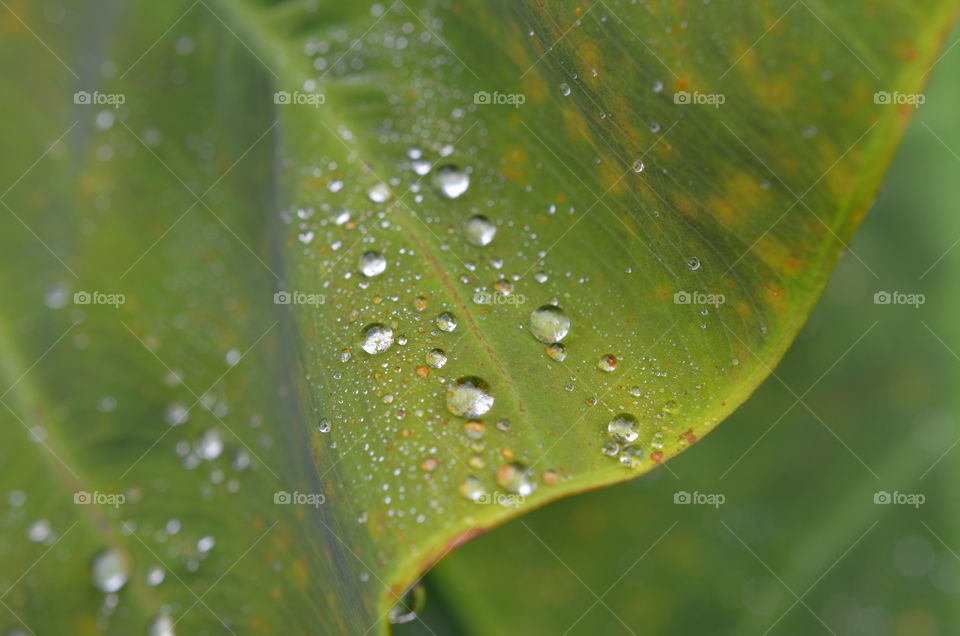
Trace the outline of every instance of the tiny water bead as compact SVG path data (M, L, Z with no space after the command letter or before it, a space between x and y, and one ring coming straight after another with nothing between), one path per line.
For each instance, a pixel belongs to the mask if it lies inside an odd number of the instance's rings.
M497 231L496 225L486 217L482 215L474 215L467 220L464 226L465 234L468 242L477 246L485 246L490 244L493 240Z
M319 420L318 427L318 431L321 433L329 433L331 429L331 421L326 418Z
M425 356L425 361L428 366L438 369L443 367L446 363L448 359L444 351L438 348L436 348L429 351Z
M690 257L687 261L687 265L690 270L695 271L699 269L701 265L699 258L695 257Z
M173 619L169 616L165 614L161 614L152 621L148 627L148 636L175 636L174 625L175 625Z
M519 462L510 462L500 467L496 474L496 482L503 488L509 492L523 496L527 496L533 493L537 486L533 471L529 469L523 464Z
M637 439L639 435L639 425L637 420L633 415L626 413L621 413L609 421L607 428L610 435L614 440L621 442L631 442Z
M633 468L639 466L644 456L644 451L640 446L632 444L627 444L622 447L619 460L624 467Z
M597 365L599 370L606 372L612 372L618 367L618 360L613 354L606 354L600 358Z
M486 495L486 489L481 481L477 478L473 476L469 476L459 483L458 491L461 496L471 501L478 501Z
M568 96L571 94L571 90L570 86L566 83L561 83L560 86L561 94L564 96Z
M455 330L458 324L456 317L450 312L445 311L437 316L436 323L440 330L446 332L451 332Z
M568 334L570 326L570 320L562 310L556 305L543 305L530 314L530 331L537 339L546 344L552 344L560 341Z
M96 588L106 593L113 593L119 591L127 582L129 578L129 567L125 558L118 550L109 549L97 554L93 559L91 571L91 580Z
M386 202L392 194L388 185L382 182L378 182L370 187L367 192L368 198L375 203L381 203Z
M433 173L432 182L434 187L444 198L454 199L460 197L468 188L470 182L470 178L468 174L456 166L449 164L437 168Z
M464 430L467 437L472 440L478 440L483 438L486 428L484 423L479 420L469 420L464 425Z
M475 418L483 415L491 409L494 403L494 398L490 393L489 385L483 379L473 376L464 376L451 383L448 389L446 399L447 409L456 416Z
M367 251L362 254L359 260L358 265L360 272L367 277L372 277L380 275L385 271L387 263L385 257L378 252L374 251Z
M368 326L364 329L363 336L364 340L361 346L366 353L370 354L377 354L385 352L391 347L394 342L394 333L392 329L379 323L375 323Z
M416 619L419 612L421 612L426 602L426 591L423 585L418 582L408 589L389 610L388 619L391 624L401 624L408 623Z
M637 160L632 164L632 168L635 173L640 173L644 171L645 167L644 163L640 160Z
M614 457L618 455L620 451L620 446L617 442L613 441L609 441L604 444L601 450L602 453L607 456Z
M552 343L547 348L547 355L552 359L558 362L563 362L567 355L564 345L560 343Z

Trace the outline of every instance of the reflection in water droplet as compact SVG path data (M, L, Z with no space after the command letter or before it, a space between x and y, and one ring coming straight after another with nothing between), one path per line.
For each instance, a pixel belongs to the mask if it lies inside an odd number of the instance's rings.
M456 317L450 312L443 312L436 318L436 324L441 331L448 332L454 331L458 325Z
M687 266L688 266L690 270L695 271L699 269L701 265L700 260L696 257L690 257L687 262Z
M482 246L489 245L493 240L496 234L497 229L494 223L490 221L487 217L480 215L474 215L467 220L464 227L467 240L473 245Z
M634 416L626 413L621 413L613 418L608 424L608 431L610 435L614 440L622 442L631 442L637 439L639 435L639 424Z
M461 496L471 501L477 501L486 495L486 490L483 484L477 477L469 476L460 483L458 490Z
M385 271L387 263L385 257L376 251L366 251L360 258L358 264L359 269L364 276L373 277L381 274Z
M531 313L530 320L530 326L531 332L537 339L546 344L552 344L560 341L567 335L570 325L570 320L560 308L555 305L543 305Z
M519 462L511 462L500 467L497 472L496 477L497 483L503 488L508 491L522 496L526 496L532 494L537 486L535 479L534 473L523 464Z
M494 399L490 392L489 385L483 380L474 376L464 376L451 383L447 391L446 402L448 410L455 415L474 418L482 416L492 408Z
M378 354L387 351L392 345L394 341L394 334L392 329L383 325L378 323L374 323L365 328L363 334L364 340L361 346L368 354Z
M127 583L129 576L129 567L124 557L118 550L108 549L96 555L93 560L91 572L91 579L95 587L106 593L113 593L118 591Z
M424 586L418 582L406 591L394 606L389 610L389 622L392 624L403 624L415 620L419 612L421 612L425 604L426 598L426 592Z
M433 185L440 194L449 199L455 199L462 195L468 188L470 181L469 175L464 171L453 165L447 164L439 168L433 172L432 181Z

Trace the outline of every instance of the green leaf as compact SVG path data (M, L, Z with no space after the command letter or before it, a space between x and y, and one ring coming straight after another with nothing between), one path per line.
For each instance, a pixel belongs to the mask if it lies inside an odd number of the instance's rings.
M726 4L664 5L401 2L384 5L222 1L213 3L94 3L95 8L4 4L4 58L21 61L0 101L4 121L16 123L1 159L4 267L0 364L9 389L2 393L4 492L16 491L3 515L12 540L3 546L6 621L38 633L141 633L157 617L168 616L178 632L385 632L388 609L421 572L464 540L552 499L638 476L686 448L746 399L793 340L877 185L912 108L874 102L875 92L918 93L957 4L883 2L836 7L777 1L752 10ZM447 410L451 381L480 377L494 402L480 427ZM531 333L530 312L558 303L571 322L561 363ZM628 467L601 452L610 419L623 411L639 421L638 453ZM112 601L90 584L92 561L106 549L128 564L130 580ZM489 246L471 245L466 222L480 214L498 228ZM364 351L367 326L392 329L392 344L379 354ZM469 174L469 188L455 199L440 196L435 180ZM485 489L484 506L459 494L470 475ZM526 466L537 489L518 485L506 462ZM429 367L427 354L437 347L446 353L443 368ZM168 571L163 584L147 584L153 565ZM618 360L613 372L597 368L606 354ZM455 330L440 329L441 313L452 313Z

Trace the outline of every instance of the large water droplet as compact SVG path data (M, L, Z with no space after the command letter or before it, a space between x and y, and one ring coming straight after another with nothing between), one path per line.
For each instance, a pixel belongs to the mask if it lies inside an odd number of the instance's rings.
M490 393L489 385L483 379L473 376L464 376L451 383L448 388L446 400L447 407L450 412L458 416L474 418L482 416L490 410L494 403L494 398Z
M106 593L113 593L118 591L127 583L129 576L129 567L124 557L118 550L109 549L97 554L94 558L91 570L91 579L95 587Z
M497 229L494 223L490 221L487 217L480 215L476 215L469 218L465 224L465 231L468 242L474 245L481 246L485 246L491 243L495 236Z
M437 191L445 197L451 199L457 198L463 194L468 188L470 181L469 175L464 171L453 165L447 164L439 168L433 172L432 182Z
M481 481L472 475L466 478L459 484L458 491L461 496L471 501L478 501L486 495L486 489Z
M622 413L610 420L607 428L611 437L617 441L624 442L631 442L637 439L639 435L639 425L636 418L632 414Z
M519 462L511 462L500 467L496 474L497 483L503 488L508 491L523 496L531 495L537 487L533 471L529 469L523 464Z
M385 257L378 252L374 251L368 251L363 253L359 260L359 269L364 276L371 277L377 276L381 274L385 271L387 263Z
M368 354L377 354L385 352L391 347L394 342L394 334L391 328L378 323L374 323L365 328L363 334L364 340L361 346Z
M561 340L567 335L570 325L570 320L560 308L555 305L543 305L530 314L530 326L531 332L537 339L546 344L552 344Z

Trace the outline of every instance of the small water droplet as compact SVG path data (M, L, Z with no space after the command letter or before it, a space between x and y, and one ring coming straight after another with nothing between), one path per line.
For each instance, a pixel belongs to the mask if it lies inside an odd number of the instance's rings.
M482 416L490 410L494 403L494 398L490 393L489 385L483 379L473 376L464 376L451 383L447 391L446 402L448 410L457 416L474 418Z
M318 425L318 429L320 433L329 433L331 429L331 422L328 418L324 418L319 421Z
M687 261L687 265L690 270L695 271L699 269L701 265L699 258L695 257L690 257Z
M612 372L618 367L618 360L613 354L606 354L600 358L597 365L599 370L606 372Z
M571 90L570 86L566 83L561 83L560 85L560 89L563 96L568 96L571 94Z
M436 348L429 351L425 356L425 361L428 366L438 369L443 367L446 363L448 358L443 350L438 348Z
M148 636L175 636L174 626L174 622L172 618L165 614L160 614L151 622L148 628Z
M552 344L560 341L569 333L570 320L562 310L555 305L543 305L530 314L530 331L537 339L546 344Z
M470 178L468 174L456 166L448 164L439 168L433 172L432 181L434 188L443 196L450 199L454 199L460 197L468 188L470 182Z
M394 334L392 329L379 323L374 323L365 328L363 334L364 340L361 346L366 353L370 354L378 354L386 351L394 344Z
M367 192L368 198L375 203L381 203L385 202L390 198L391 194L390 188L384 182L378 182L370 187Z
M635 173L640 173L644 171L645 167L644 163L640 160L637 160L632 164L632 168Z
M567 356L564 345L560 343L552 343L547 348L547 355L552 359L558 362L563 362Z
M425 604L426 598L426 591L422 584L418 582L406 591L394 606L390 609L388 618L391 624L402 624L410 622L416 619L419 612L421 612Z
M471 501L477 501L486 495L486 489L481 481L472 475L462 480L458 488L459 494L463 497Z

